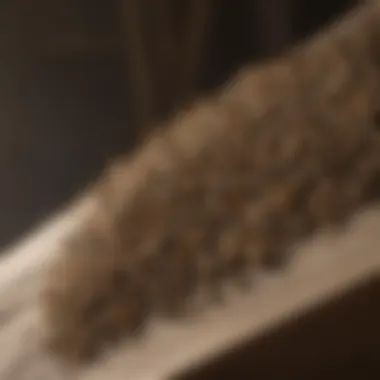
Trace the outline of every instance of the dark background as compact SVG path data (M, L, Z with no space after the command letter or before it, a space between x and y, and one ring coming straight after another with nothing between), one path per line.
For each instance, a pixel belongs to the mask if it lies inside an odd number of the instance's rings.
M149 114L138 107L136 91L131 91L133 76L128 58L137 56L138 48L128 45L128 13L120 15L120 6L131 6L134 0L3 0L0 5L0 248L11 243L67 201L88 181L97 176L108 160L117 154L128 151L135 144L144 123L164 118L179 105L173 101L174 90L170 87L173 77L158 74L163 80L155 96L168 100ZM275 54L308 35L356 2L352 1L256 0L214 0L203 37L203 54L199 55L196 88L183 97L184 104L197 94L216 87L229 78L238 67L248 61ZM175 8L173 21L180 28L186 14L182 8L190 2L183 0L167 4ZM145 8L144 25L149 29L149 17L155 14L148 4L162 4L141 0L140 5ZM153 40L146 49L164 46Z
M275 380L279 379L294 380L374 380L379 378L380 368L379 354L380 350L380 331L378 324L380 313L380 305L378 301L380 294L380 279L373 278L368 281L315 309L294 318L263 334L255 339L249 340L233 350L198 368L192 369L171 379L174 380L228 380L236 379Z

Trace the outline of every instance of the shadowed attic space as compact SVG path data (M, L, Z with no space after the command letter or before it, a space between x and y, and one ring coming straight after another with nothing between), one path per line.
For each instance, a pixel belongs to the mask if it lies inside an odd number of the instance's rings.
M127 338L107 360L95 360L85 368L84 374L79 371L77 378L91 380L107 378L118 380L126 376L136 379L167 379L169 372L173 373L180 369L188 369L187 364L200 364L202 359L222 357L222 361L217 363L216 368L204 368L194 374L203 378L217 378L231 374L245 379L249 372L249 377L276 377L278 374L292 378L303 378L311 373L310 377L315 379L344 376L349 376L353 379L362 377L365 372L366 378L370 375L369 371L378 371L377 358L380 348L378 344L376 323L378 319L375 301L378 295L379 257L374 249L377 245L379 238L376 227L379 216L379 209L373 206L363 218L354 219L354 223L347 226L341 234L330 234L331 230L326 231L325 240L318 240L318 233L296 252L296 259L285 270L275 272L259 270L258 282L241 298L232 296L231 303L210 308L209 319L203 317L190 321L189 326L185 320L184 325L165 321L162 331L152 328L153 334L149 336L159 338L155 340L156 346L144 345L128 345ZM41 305L39 295L41 277L41 270L45 272L46 259L60 253L56 246L63 247L64 258L74 260L69 273L65 265L61 266L62 277L51 271L53 284L58 284L58 292L57 296L58 304L57 320L69 325L69 334L64 329L62 336L64 342L68 342L70 352L76 351L77 347L81 347L80 338L89 339L95 338L95 344L99 343L99 331L101 340L109 332L114 335L108 319L115 317L120 321L119 314L107 313L107 305L115 306L112 301L114 295L121 295L122 302L117 305L130 310L130 305L134 303L133 295L126 297L122 286L118 283L117 293L114 286L113 268L111 264L111 283L110 293L104 291L107 286L101 281L97 281L97 275L84 277L83 273L91 273L92 269L100 268L101 274L107 272L108 267L106 261L102 261L100 266L92 266L84 252L84 246L79 243L79 249L69 244L69 248L61 242L68 242L65 236L65 224L70 231L70 227L77 231L76 223L85 228L79 235L86 245L86 235L92 243L91 238L94 226L103 228L108 216L112 223L115 219L112 209L119 213L119 207L113 208L112 204L124 205L133 210L133 205L150 219L153 214L148 210L154 208L146 199L140 204L133 196L129 198L122 190L122 204L110 202L110 206L103 214L98 212L102 199L95 197L88 197L88 213L83 212L83 218L87 217L90 222L82 224L79 215L67 214L62 224L58 223L52 223L28 241L14 248L9 256L4 255L0 268L0 283L1 299L0 310L3 327L0 334L0 344L5 347L0 363L1 378L5 380L25 380L38 379L44 376L51 378L64 378L63 368L59 366L54 355L50 356L51 350L47 350L41 341L40 328L48 330L48 319L41 322L40 318ZM373 99L373 89L378 90L378 84L369 71L359 78L358 86L353 86L353 92L345 92L343 99L344 106L351 105L350 101L356 98L357 93L364 95L365 103L371 105L370 110L359 108L343 107L343 112L337 112L341 117L338 127L342 138L337 140L341 143L343 156L347 157L345 147L350 146L350 141L361 147L369 145L369 149L354 149L358 154L353 163L350 159L350 171L346 182L338 180L334 189L338 190L330 197L328 196L327 203L342 198L344 203L345 197L352 200L350 191L345 191L352 182L359 183L366 183L366 178L362 178L360 169L368 156L375 157L375 162L367 174L377 176L378 160L376 154L379 140L377 140L378 134L371 129L369 135L367 129L363 130L363 119L370 122L364 125L372 127L372 119L368 119L372 114L374 103L366 101ZM127 229L123 223L123 244L120 251L124 253L133 251L139 255L139 251L133 244L129 247L128 230L134 235L133 225L139 225L135 221L140 220L138 212L133 214ZM242 336L244 335L255 340L254 335L257 339L252 348L250 343L245 346L242 351L235 352L235 358L222 355L224 349L230 350L234 343L242 343ZM158 270L157 277L153 276L153 288L160 288L161 284L165 285L166 279L181 272L181 267L173 267L167 272ZM293 117L288 120L281 113L275 125L287 126L281 130L291 130L296 125L302 127L297 131L304 131L305 124L302 117L300 123L294 123ZM258 91L254 99L263 98L256 104L269 103L283 91L272 91L263 96L265 91ZM135 171L124 171L129 174L123 177L129 180L139 178L140 173L145 173L144 166L134 165ZM311 54L299 55L300 60L295 60L296 63L305 62L304 58L310 58L314 61L325 63L322 58L320 62L315 55L314 45L310 43L311 49ZM363 46L349 43L349 54L345 58L356 57ZM340 54L331 66L334 73L339 72L341 68L345 66ZM91 298L95 301L92 305L103 305L105 313L96 307L91 315L86 312L82 314L83 310L88 310ZM340 161L340 152L331 156L325 169L329 172L330 165ZM346 133L348 126L353 127L355 131L359 131L359 138L350 139ZM108 257L107 243L103 244L100 238L99 251L103 258ZM149 241L151 236L148 228L143 227L139 238ZM152 165L154 171L157 156L148 154L152 161L142 159L142 164ZM363 26L374 24L360 22L350 24L362 28L367 34L374 30ZM71 330L71 338L70 333L71 320L74 321L78 317L80 331ZM322 56L332 57L324 53L333 50L337 45L325 42L328 49L322 51ZM121 190L122 186L118 188L105 186L105 190L110 189L111 193L106 192L112 202L112 193L117 199L117 191L113 194L112 189ZM275 327L276 323L280 324L279 328L269 331L260 337L260 332L266 327ZM138 183L138 194L143 194L145 181L136 181L132 183ZM76 269L74 261L80 258L85 260L75 262L83 265L84 272L78 270L75 278ZM152 249L153 254L161 260L161 256L160 244ZM289 164L289 174L295 172L298 166L294 162ZM90 244L89 254L92 259L97 247ZM195 246L191 254L204 251L202 246ZM267 85L275 78L280 79L275 75L268 75L269 81L262 81ZM253 136L252 140L242 145L251 149L253 140L258 142ZM191 201L186 203L187 197L181 193L180 201L191 205ZM329 99L326 92L321 92L317 98ZM322 146L326 147L333 139L329 140L321 139ZM348 33L344 36L356 40L356 33ZM65 137L64 133L58 135L52 134L57 140L61 140ZM176 171L173 178L180 178L184 171ZM349 67L355 69L358 62L354 58ZM311 189L312 195L320 193L320 187ZM216 139L217 134L207 141L210 147ZM95 328L94 335L83 332L87 329ZM167 204L160 201L160 205L164 204L163 214L167 215ZM156 218L160 230L164 218ZM306 200L305 208L306 220L309 209L309 204ZM269 197L277 195L279 191L268 191ZM258 199L258 203L266 204L267 197ZM338 296L329 306L322 301L330 300ZM343 43L348 41L343 37L337 41L332 37L333 41ZM105 303L96 301L105 295L107 299ZM69 133L69 140L75 141L75 134ZM363 54L364 58L373 59L371 54ZM312 79L319 78L312 75L314 71L305 71L311 75ZM83 308L74 300L84 301ZM355 368L350 369L351 365L362 366L359 370ZM149 292L150 287L147 283L143 290ZM219 123L227 128L231 122ZM268 241L276 241L273 235L268 237ZM309 99L310 92L306 91L304 98ZM189 212L185 212L185 220L191 213L191 206ZM170 247L164 246L163 252L170 251ZM323 311L318 313L318 307L325 306ZM228 115L221 112L224 122ZM358 20L373 20L369 16ZM164 153L159 148L152 153ZM89 226L90 235L86 234L86 226ZM141 269L138 263L136 268L129 267L126 269ZM260 223L266 220L265 216L257 221ZM309 139L312 146L317 139ZM327 217L334 212L327 209ZM120 232L117 222L112 224ZM153 303L158 298L153 292ZM224 155L228 149L223 149L220 154ZM351 83L352 76L348 75L348 82ZM264 163L271 161L267 155ZM85 285L83 294L81 290L81 284ZM155 186L148 186L152 193ZM336 108L329 109L335 115ZM228 220L228 214L221 214L225 216L224 220ZM111 253L114 245L111 237ZM175 248L176 254L183 249ZM123 222L128 223L128 219L121 218ZM102 158L106 161L107 151ZM356 73L348 69L348 74ZM341 291L345 293L348 297L342 296ZM314 149L304 150L311 153ZM354 287L359 290L355 295ZM99 132L99 141L103 140ZM248 166L250 174L253 168ZM251 124L247 123L248 132ZM217 172L217 165L212 171ZM313 122L308 126L315 127ZM60 310L60 299L63 306ZM189 122L188 127L195 124ZM189 231L186 224L184 230ZM177 256L172 257L174 263ZM360 289L363 282L367 283ZM268 74L274 74L269 69ZM263 82L257 81L257 86ZM316 103L306 103L310 106ZM312 215L317 218L322 215ZM217 265L219 258L213 264ZM312 308L311 313L305 313ZM152 318L152 323L158 322ZM215 311L220 317L216 318ZM349 136L358 136L350 133ZM70 278L67 273L74 276ZM221 104L226 107L226 102ZM69 289L67 294L64 289ZM153 333L158 331L158 336ZM374 14L380 17L380 13ZM284 100L280 95L280 101ZM201 132L196 136L202 136ZM93 278L93 282L87 280ZM180 282L176 283L180 288ZM68 299L68 305L64 302ZM246 100L245 96L240 99ZM200 119L199 125L203 124ZM215 359L211 366L216 363ZM278 202L277 206L282 208ZM315 319L313 315L318 314ZM217 254L221 253L216 249ZM116 257L112 256L111 261ZM69 374L68 378L73 379ZM315 245L314 237L317 241ZM15 348L12 352L11 347Z
M115 63L105 61L102 66L99 61L97 66L89 66L87 62L56 65L6 65L0 70L1 92L5 93L0 104L1 125L0 132L1 155L0 168L2 183L0 194L1 225L0 230L0 246L4 246L32 227L34 223L44 218L71 197L90 180L95 178L110 156L128 149L134 139L133 131L125 127L124 106L117 83Z
M65 203L90 180L96 177L107 162L118 153L128 151L136 140L135 104L136 97L131 89L133 83L124 80L128 67L121 57L122 48L101 48L100 36L117 35L119 18L115 16L117 1L61 1L48 4L43 0L31 3L20 0L4 4L0 9L0 52L2 51L0 63L0 150L1 154L0 173L2 184L0 191L0 247L10 244ZM216 87L223 82L244 62L282 49L293 41L308 34L350 5L353 1L316 2L303 2L299 0L286 3L283 14L276 13L276 1L236 1L231 9L229 0L222 0L213 8L211 25L204 37L207 43L204 54L200 56L200 68L197 92ZM83 33L90 45L76 48L68 43L61 45L62 37L68 36L68 42L74 33ZM117 41L123 40L123 36L116 36ZM266 17L258 17L259 11Z

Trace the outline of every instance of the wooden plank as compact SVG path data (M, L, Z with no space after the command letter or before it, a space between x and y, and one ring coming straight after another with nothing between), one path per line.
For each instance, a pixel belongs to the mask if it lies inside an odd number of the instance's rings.
M340 234L323 233L297 248L296 257L289 269L278 275L263 274L250 293L243 295L231 291L227 305L212 308L192 319L172 324L158 320L153 322L152 327L144 339L133 344L127 342L109 352L108 359L100 360L89 368L70 371L59 363L43 345L43 324L39 318L38 289L45 264L52 255L59 254L60 242L81 224L81 220L92 207L90 199L84 203L62 213L16 246L9 249L0 262L0 296L2 301L0 305L0 349L2 353L0 360L0 378L4 380L37 380L47 375L50 380L61 379L95 380L107 378L113 380L128 378L139 380L162 380L218 357L247 339L252 339L284 322L313 308L342 293L358 286L365 280L380 274L380 257L375 250L380 244L378 229L380 218L380 206L362 213Z

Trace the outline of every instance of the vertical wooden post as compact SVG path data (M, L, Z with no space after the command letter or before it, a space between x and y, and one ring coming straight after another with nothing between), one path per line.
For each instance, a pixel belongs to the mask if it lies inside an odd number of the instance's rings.
M189 15L187 21L187 26L182 46L180 66L181 74L179 80L178 97L179 101L186 101L193 96L198 87L199 76L201 68L204 49L207 39L212 19L212 13L214 9L213 4L214 6L213 0L191 0L189 6L190 6Z
M127 76L128 81L131 85L133 96L135 100L135 107L136 127L146 129L154 118L156 107L154 96L152 69L149 58L147 54L148 50L144 36L144 20L143 13L144 1L136 0L119 0L120 23L123 42L123 48L125 60L128 67L129 72Z
M254 19L259 23L260 27L261 47L265 55L273 55L284 49L292 40L293 36L292 23L292 0L257 0L252 2L253 10L255 13Z

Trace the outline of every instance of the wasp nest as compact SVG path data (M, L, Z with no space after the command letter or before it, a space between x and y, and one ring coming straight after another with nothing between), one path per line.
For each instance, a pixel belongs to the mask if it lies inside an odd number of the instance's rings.
M43 309L52 348L75 360L92 357L112 342L140 331L153 314L178 317L191 311L197 294L208 294L210 302L223 296L222 286L227 281L246 286L255 270L283 262L288 257L288 247L294 242L319 227L339 225L365 202L377 195L380 169L379 101L380 89L380 5L367 5L350 13L336 24L278 59L242 69L221 92L200 100L169 123L163 131L154 135L129 157L120 159L110 166L87 196L95 197L97 205L84 224L63 248L63 253L49 268L43 295Z

